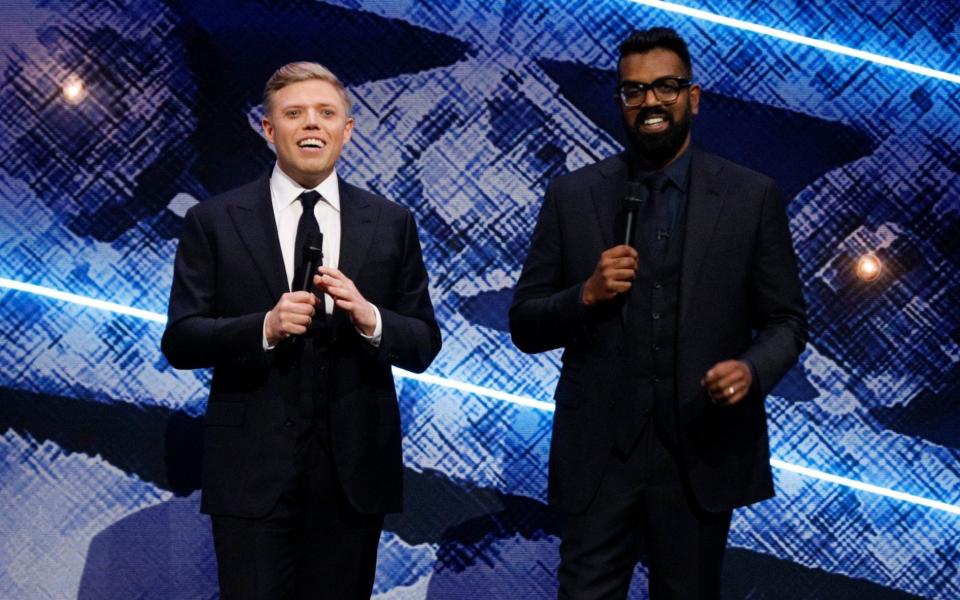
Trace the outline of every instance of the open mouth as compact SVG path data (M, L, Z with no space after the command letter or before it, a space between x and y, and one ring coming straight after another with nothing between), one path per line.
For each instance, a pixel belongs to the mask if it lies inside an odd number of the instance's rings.
M325 146L325 142L318 138L307 138L300 140L297 144L299 148L309 151L318 152L322 150Z
M652 133L659 132L667 129L671 125L668 116L661 114L654 114L642 117L638 124L639 125L638 129L643 132Z

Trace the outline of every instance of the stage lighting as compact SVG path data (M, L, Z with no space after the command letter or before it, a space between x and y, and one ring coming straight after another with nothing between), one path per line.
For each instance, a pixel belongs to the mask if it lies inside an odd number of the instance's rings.
M78 105L87 97L87 90L84 81L79 77L75 75L71 75L62 83L62 93L65 101L71 105Z
M862 256L857 260L855 268L856 274L861 280L869 282L878 278L882 269L882 263L873 253L869 253Z

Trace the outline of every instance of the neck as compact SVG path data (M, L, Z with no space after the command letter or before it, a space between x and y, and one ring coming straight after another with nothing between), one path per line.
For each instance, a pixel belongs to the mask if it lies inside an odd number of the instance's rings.
M636 161L639 168L644 171L661 171L674 162L687 150L690 144L691 140L690 136L688 135L681 146L675 153L668 157L651 156L643 154L635 149L632 153Z
M328 170L321 173L291 173L291 169L287 168L282 164L278 163L279 169L291 180L305 189L314 189L324 181L334 172L333 169Z

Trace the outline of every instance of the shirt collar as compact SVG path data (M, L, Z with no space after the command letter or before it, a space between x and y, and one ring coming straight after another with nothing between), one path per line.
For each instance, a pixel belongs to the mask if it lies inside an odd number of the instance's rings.
M297 201L301 193L308 190L300 185L281 170L279 164L275 164L270 180L271 199L273 203L274 211L278 213ZM340 212L340 200L338 176L335 170L316 187L312 189L320 193L324 200L338 212Z
M672 183L675 186L682 192L686 193L689 177L689 173L692 154L692 144L690 144L679 157L678 157L666 167L662 171ZM637 180L642 182L653 171L637 170Z

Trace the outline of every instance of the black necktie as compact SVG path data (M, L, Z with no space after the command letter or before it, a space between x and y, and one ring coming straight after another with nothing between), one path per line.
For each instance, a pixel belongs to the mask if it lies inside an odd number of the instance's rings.
M303 211L298 222L295 240L295 244L294 263L295 267L294 274L294 285L299 285L303 278L305 265L303 263L303 246L311 233L320 233L320 229L315 217L314 208L318 200L323 198L317 191L305 191L299 197L303 207Z
M655 253L663 252L666 248L669 237L670 227L670 213L667 199L664 196L663 191L671 184L669 179L663 172L653 172L644 179L644 184L650 193L644 207L644 214L641 221L643 225L645 240L649 249Z

